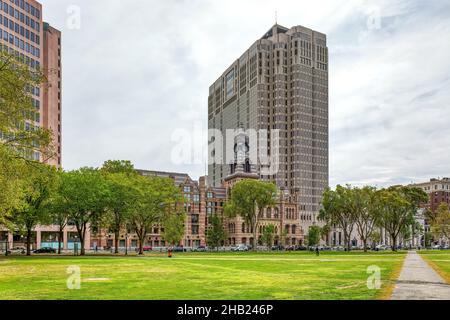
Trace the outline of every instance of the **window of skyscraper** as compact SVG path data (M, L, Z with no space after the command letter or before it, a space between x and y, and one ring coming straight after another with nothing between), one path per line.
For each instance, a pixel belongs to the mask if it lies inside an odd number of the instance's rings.
M231 70L226 76L226 85L227 99L228 99L234 95L234 81L235 77L234 74L234 70Z

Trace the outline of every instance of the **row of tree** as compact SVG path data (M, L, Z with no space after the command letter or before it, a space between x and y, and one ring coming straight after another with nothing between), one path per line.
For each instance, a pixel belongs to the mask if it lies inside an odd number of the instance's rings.
M431 234L437 241L441 239L448 241L450 241L450 213L449 206L446 202L442 202L437 209L435 213L428 210L426 216L430 224L431 228Z
M163 238L169 243L178 243L184 234L185 211L183 207L183 198L179 189L174 184L172 179L156 177L144 177L136 173L130 161L106 161L102 168L84 168L68 172L60 171L44 164L36 163L30 167L25 178L26 182L22 184L23 192L23 197L6 222L10 229L25 231L27 238L27 252L29 256L32 231L37 225L59 225L59 254L61 250L61 241L64 229L69 222L76 227L80 244L81 255L85 254L85 241L88 228L92 230L108 230L115 235L115 252L118 253L118 243L121 232L127 231L137 235L139 246L139 253L143 254L143 247L147 236L155 225L160 224L164 230Z
M377 231L381 228L389 235L393 250L397 249L397 241L400 235L405 235L409 234L413 236L419 231L419 226L416 220L416 216L420 205L427 202L428 198L427 194L420 188L399 186L378 190L372 187L354 188L350 186L337 186L336 190L327 189L324 194L319 219L325 222L328 229L337 228L343 231L344 242L348 251L351 247L351 237L355 229L366 251L369 240L373 241L380 237Z

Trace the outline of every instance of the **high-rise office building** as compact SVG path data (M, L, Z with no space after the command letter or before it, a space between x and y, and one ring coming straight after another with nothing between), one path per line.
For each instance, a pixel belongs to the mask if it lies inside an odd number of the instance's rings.
M43 57L44 71L48 84L44 90L43 95L43 126L53 132L53 144L55 153L54 157L48 160L48 163L60 167L61 165L61 149L62 145L61 128L62 124L61 117L61 109L62 81L61 76L62 72L61 65L61 32L51 26L47 23L44 23L44 55Z
M268 163L253 160L246 164L247 171L254 167L262 180L274 181L279 188L296 195L299 200L300 214L310 217L315 221L324 188L328 186L328 54L326 35L301 26L293 27L289 29L276 24L263 37L257 41L210 86L208 104L208 127L223 132L220 140L212 133L209 142L210 160L208 166L208 184L217 187L222 185L224 178L230 175L236 167L234 163L227 161L227 137L226 130L240 128L246 130L253 129L260 132L259 139L264 135L268 136L267 142L251 143L252 139L248 139L248 149L257 148L256 154L267 154L276 164L277 171L265 175L263 168ZM216 160L218 151L224 161Z
M50 159L46 159L36 151L33 155L33 159L44 161L56 166L61 166L61 33L42 21L42 5L34 0L0 0L0 44L2 49L20 58L32 68L41 68L48 82L43 88L32 88L33 104L39 112L33 125L43 127L52 130L55 155Z

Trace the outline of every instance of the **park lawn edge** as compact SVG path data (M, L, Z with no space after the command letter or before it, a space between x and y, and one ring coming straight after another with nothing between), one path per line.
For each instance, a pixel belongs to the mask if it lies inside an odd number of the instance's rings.
M402 262L397 265L394 269L390 275L388 281L387 279L388 284L382 289L380 294L378 295L376 299L379 300L391 300L391 298L401 272L405 263L406 258L406 254L403 258Z
M441 269L437 264L427 257L427 255L420 254L420 255L429 266L443 278L446 283L450 285L450 274L449 274Z

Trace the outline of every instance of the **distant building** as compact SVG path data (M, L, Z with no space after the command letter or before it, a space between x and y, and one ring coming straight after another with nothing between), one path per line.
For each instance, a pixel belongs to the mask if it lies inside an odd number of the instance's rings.
M424 191L429 195L429 201L423 206L427 209L431 210L432 212L436 212L437 209L442 202L446 203L446 204L450 205L450 178L446 178L438 179L433 178L428 182L412 184L414 186L420 188Z
M48 81L48 86L37 88L32 88L32 94L33 104L39 112L34 122L27 125L48 128L53 134L55 156L51 159L46 159L38 152L33 153L33 159L47 162L61 168L61 132L62 128L61 115L61 92L62 88L61 77L61 32L43 22L42 15L43 8L40 3L34 0L18 0L12 1L0 0L0 48L20 58L32 68L41 68Z
M431 232L430 222L425 215L425 211L429 210L433 213L437 213L436 212L441 203L445 203L450 206L450 178L445 177L443 178L433 178L427 182L412 184L411 186L420 188L428 194L429 198L427 203L425 203L420 211L422 220L425 232ZM445 243L444 239L440 239L439 242L441 243Z
M234 173L235 163L228 161L227 145L235 141L228 141L227 130L258 131L260 137L267 135L267 143L255 143L248 134L246 147L251 154L268 155L271 159L271 163L250 157L246 165L253 168L256 175L262 180L275 182L279 189L295 198L299 205L298 218L304 217L306 221L316 222L324 189L328 186L328 104L328 52L326 35L322 33L300 26L288 28L276 24L226 69L223 73L209 88L208 107L208 128L221 133L222 139L211 133L209 144L211 156L208 166L208 185L221 187L226 179ZM266 170L269 166L276 167L276 172ZM267 130L266 135L261 130ZM278 136L273 132L279 132Z
M61 32L44 22L42 18L43 6L36 0L0 0L0 50L4 50L21 59L31 68L41 68L48 82L45 87L31 89L33 104L37 111L37 117L25 125L31 127L42 127L50 130L53 135L54 156L50 159L44 159L43 155L35 151L32 156L33 160L42 161L60 168L62 164L62 142L61 138L62 124L61 114L62 88L61 45ZM54 242L58 237L56 225L46 227L37 227L32 236L33 248L44 246ZM19 233L10 233L0 226L0 243L8 241L11 247L13 243L19 246L23 245L25 240ZM77 238L76 231L73 226L68 226L64 232L64 240L66 244L66 249L72 247Z

